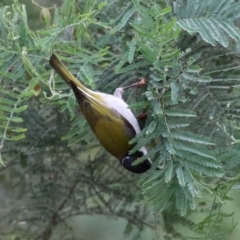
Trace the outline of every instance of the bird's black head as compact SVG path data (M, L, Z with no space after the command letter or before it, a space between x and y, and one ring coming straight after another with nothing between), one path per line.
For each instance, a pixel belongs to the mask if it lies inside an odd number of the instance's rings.
M140 151L138 151L133 154L129 155L129 154L124 156L121 160L121 164L128 170L134 173L139 173L137 174L143 173L150 169L152 164L151 165L151 161L148 159L144 160L144 162L140 162L142 163L136 165L132 165L133 162L143 156L143 153Z

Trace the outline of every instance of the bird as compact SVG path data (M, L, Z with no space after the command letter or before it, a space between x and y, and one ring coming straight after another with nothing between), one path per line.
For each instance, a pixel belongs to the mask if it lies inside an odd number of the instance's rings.
M146 158L143 162L142 159L139 164L133 164L148 153L146 147L143 146L135 152L130 154L129 152L134 146L128 142L141 132L137 119L126 103L123 98L123 93L125 89L139 85L137 83L124 87L120 87L115 90L113 95L92 90L83 85L68 69L58 57L53 53L52 53L49 60L50 65L71 88L80 107L82 113L101 145L112 155L119 160L120 163L124 168L133 173L140 174L145 172L151 168L152 164L150 158Z

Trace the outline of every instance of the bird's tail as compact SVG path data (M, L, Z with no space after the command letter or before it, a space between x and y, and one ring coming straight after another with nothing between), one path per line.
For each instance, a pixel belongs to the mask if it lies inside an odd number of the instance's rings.
M67 68L58 58L54 53L53 53L50 58L49 62L52 67L63 79L63 80L71 86L74 85L81 89L82 90L87 92L87 88L74 77L73 75Z

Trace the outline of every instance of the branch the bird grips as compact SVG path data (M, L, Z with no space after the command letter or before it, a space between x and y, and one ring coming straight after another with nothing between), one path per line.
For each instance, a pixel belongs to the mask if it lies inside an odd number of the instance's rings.
M136 118L132 112L128 107L128 104L123 100L122 96L123 90L137 85L136 83L126 87L117 88L113 95L90 90L84 86L81 82L77 80L67 68L58 58L55 54L51 55L49 62L51 66L72 89L82 112L93 132L103 147L112 155L117 158L122 166L133 173L143 173L150 169L152 164L150 159L147 159L140 163L132 165L133 162L147 154L145 146L141 147L139 150L132 154L128 153L134 146L129 144L129 141L136 136L136 134L140 133L140 128ZM143 81L139 84L143 84Z

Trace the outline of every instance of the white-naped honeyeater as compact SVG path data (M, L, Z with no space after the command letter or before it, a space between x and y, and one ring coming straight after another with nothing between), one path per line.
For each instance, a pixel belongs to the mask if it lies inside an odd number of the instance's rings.
M77 80L55 54L52 54L50 58L49 62L52 67L72 89L82 112L93 132L103 147L111 154L118 159L121 165L128 170L134 173L143 173L150 169L152 164L150 159L148 158L142 162L136 165L132 165L132 163L148 153L144 145L133 154L129 154L129 152L134 146L129 144L129 141L136 136L136 134L140 133L140 128L137 119L129 108L127 103L123 99L122 94L125 89L138 85L136 83L126 87L117 88L113 95L95 91L93 91L85 87L82 83Z

